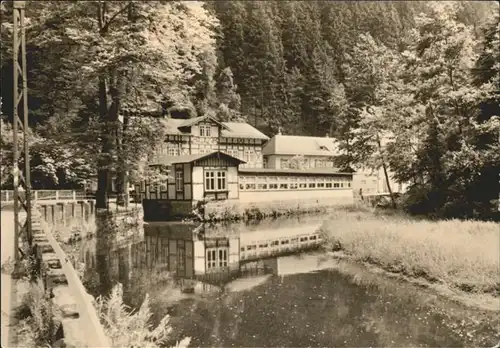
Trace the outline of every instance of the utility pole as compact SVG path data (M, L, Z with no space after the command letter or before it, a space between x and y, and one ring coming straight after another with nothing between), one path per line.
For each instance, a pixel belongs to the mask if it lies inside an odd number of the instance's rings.
M20 261L18 244L21 231L25 231L30 248L32 244L31 197L30 166L28 134L29 127L28 122L27 77L26 47L25 28L25 1L13 1L13 162L14 222L15 262ZM24 150L24 161L25 167L23 176L19 169L19 163L20 155ZM20 208L24 208L27 214L26 218L25 225L21 227L20 212ZM24 188L25 196L24 198L19 195L19 188L20 184ZM19 145L19 129L21 129L23 134L23 144ZM22 118L19 112L22 108ZM21 79L21 87L19 84L19 79Z

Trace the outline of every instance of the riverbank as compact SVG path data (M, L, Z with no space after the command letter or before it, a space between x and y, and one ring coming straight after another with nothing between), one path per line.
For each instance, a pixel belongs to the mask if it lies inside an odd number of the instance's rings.
M415 220L402 215L385 216L381 214L375 214L369 208L358 207L350 209L345 209L334 211L320 229L325 241L325 248L337 257L364 263L373 269L436 289L441 293L469 305L486 309L498 310L500 303L500 267L498 257L500 250L499 240L500 233L498 224L488 222L451 220L434 222L422 220Z

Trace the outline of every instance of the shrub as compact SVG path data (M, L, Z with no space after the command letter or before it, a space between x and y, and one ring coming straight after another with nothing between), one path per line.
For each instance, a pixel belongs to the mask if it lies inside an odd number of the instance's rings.
M132 311L123 302L123 288L121 284L117 284L112 290L108 298L104 299L101 297L97 298L96 303L97 310L105 329L107 335L110 339L113 347L163 347L169 340L172 329L169 324L170 316L166 315L160 322L156 328L152 329L150 322L152 315L149 304L148 294L138 311ZM190 338L185 338L177 343L175 347L187 347L190 342Z
M60 323L57 318L57 314L56 309L49 295L45 291L43 283L39 278L36 281L29 283L29 288L23 299L21 304L17 310L17 317L20 320L18 330L19 341L23 347L38 347L49 346L56 341L56 336Z

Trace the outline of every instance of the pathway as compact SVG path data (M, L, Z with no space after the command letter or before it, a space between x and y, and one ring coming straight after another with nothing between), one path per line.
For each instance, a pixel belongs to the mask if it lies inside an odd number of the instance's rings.
M15 281L12 281L11 275L1 272L1 334L1 343L2 347L9 347L9 340L11 335L10 324L11 319L10 316L12 309ZM1 228L0 232L1 238L1 261L2 265L9 260L13 260L15 247L14 238L14 212L9 210L2 209L0 217L1 221ZM25 213L23 212L22 216L25 217Z

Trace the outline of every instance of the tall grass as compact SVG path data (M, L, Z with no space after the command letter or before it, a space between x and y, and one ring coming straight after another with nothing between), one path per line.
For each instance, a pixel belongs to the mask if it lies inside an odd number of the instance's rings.
M150 310L149 299L147 295L139 310L135 311L131 311L123 302L123 289L121 284L117 284L113 289L107 299L100 297L96 299L96 305L97 311L105 328L106 334L110 338L112 347L162 347L169 342L172 329L169 324L170 317L167 314L154 329L150 323L152 315ZM185 338L177 343L174 347L187 347L190 342L190 338Z
M418 221L402 216L389 216L377 215L366 209L354 209L335 212L323 225L322 232L330 250L340 250L357 260L375 264L387 270L402 273L409 276L426 278L427 280L440 282L467 292L500 294L500 226L492 222L466 221L453 220L432 222L423 220Z
M26 281L29 288L24 296L20 305L16 311L16 315L19 320L19 323L16 328L20 348L21 347L50 347L57 339L57 332L60 326L59 314L49 295L45 291L43 283L39 278L37 280L29 283Z

